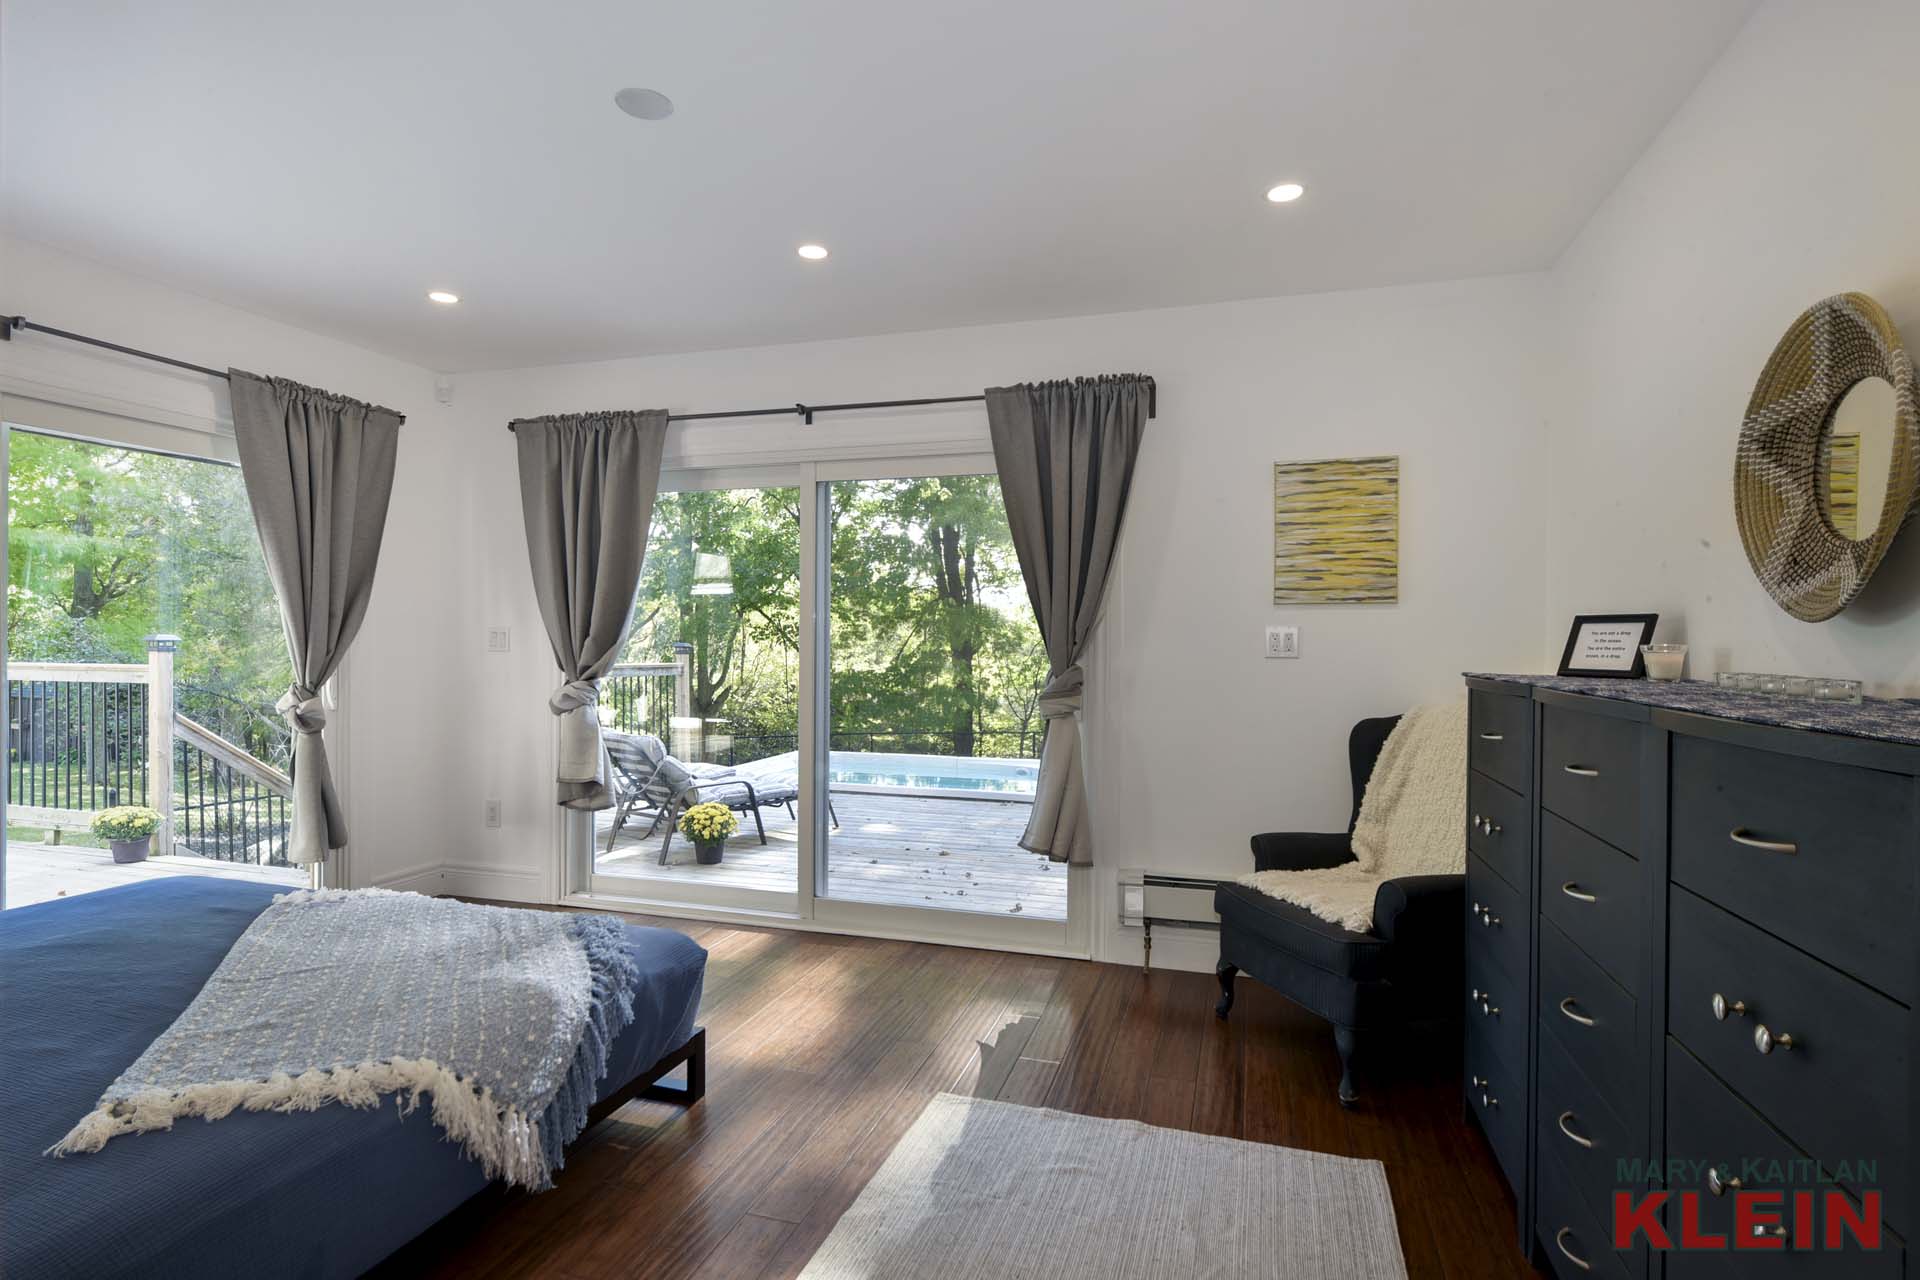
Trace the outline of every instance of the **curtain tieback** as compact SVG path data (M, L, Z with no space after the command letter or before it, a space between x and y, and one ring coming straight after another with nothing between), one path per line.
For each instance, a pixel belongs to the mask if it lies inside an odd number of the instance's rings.
M307 735L320 734L327 722L325 709L318 692L306 686L294 683L276 704L276 710L285 718L296 733Z
M1076 715L1081 710L1084 673L1080 665L1072 664L1050 679L1037 698L1037 709L1044 718L1053 719Z
M598 680L577 679L568 681L550 697L549 706L554 715L563 716L578 710L597 706L599 687Z

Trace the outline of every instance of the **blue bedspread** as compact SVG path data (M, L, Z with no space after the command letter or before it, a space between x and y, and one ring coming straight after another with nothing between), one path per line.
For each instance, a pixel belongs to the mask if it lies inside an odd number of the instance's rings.
M0 1277L139 1276L356 1276L485 1186L484 1176L434 1125L425 1106L403 1118L390 1102L370 1112L337 1106L302 1114L236 1113L218 1121L182 1120L169 1132L125 1136L99 1152L53 1160L43 1154L192 999L232 943L281 888L181 875L0 913ZM695 1025L706 956L690 939L671 931L629 927L629 945L641 972L632 1023L615 1043L602 1093L610 1092L686 1040Z

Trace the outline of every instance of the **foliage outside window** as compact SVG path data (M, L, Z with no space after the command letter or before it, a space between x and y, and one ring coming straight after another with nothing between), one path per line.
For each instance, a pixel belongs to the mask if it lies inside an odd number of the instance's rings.
M288 683L287 657L279 618L240 473L236 468L13 430L9 444L7 601L10 657L15 661L144 663L147 634L166 633L181 637L175 660L176 700L181 712L278 768L288 763L287 729L272 707Z
M997 476L986 475L844 482L833 485L831 540L831 720L834 749L1032 758L1044 728L1036 703L1047 665L1005 519ZM658 499L625 662L671 662L675 641L690 645L690 713L725 743L724 760L741 763L797 749L799 489L664 492Z

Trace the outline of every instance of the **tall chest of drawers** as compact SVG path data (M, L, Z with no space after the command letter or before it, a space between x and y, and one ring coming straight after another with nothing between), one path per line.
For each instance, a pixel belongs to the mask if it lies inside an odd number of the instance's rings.
M1562 1277L1905 1276L1905 1236L1914 1217L1909 1157L1916 1144L1920 966L1920 711L1898 703L1836 708L1720 692L1707 686L1516 677L1469 677L1466 1101L1515 1192L1520 1244L1540 1266ZM1685 1225L1694 1249L1613 1248L1614 1202L1666 1193L1659 1219L1676 1245ZM1834 1194L1858 1218L1877 1200L1885 1230L1879 1251L1817 1249ZM1742 1234L1776 1243L1777 1252L1738 1247ZM1782 1191L1778 1206L1749 1193ZM1802 1199L1813 1216L1793 1218Z

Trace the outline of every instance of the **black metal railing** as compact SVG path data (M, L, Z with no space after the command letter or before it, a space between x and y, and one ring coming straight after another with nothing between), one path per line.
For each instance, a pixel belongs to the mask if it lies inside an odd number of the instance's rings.
M8 789L10 804L26 807L87 810L148 803L148 690L144 684L133 682L32 680L7 681Z
M970 748L963 750L963 735L953 729L905 729L837 730L830 735L831 750L966 757L1037 758L1044 733L1044 722L1039 727L982 727L972 732ZM792 733L750 733L733 735L709 734L698 754L703 761L734 766L797 750L798 736Z
M223 861L288 866L287 847L290 828L290 798L280 786L268 784L187 740L176 739L174 763L174 813L175 841L200 856Z
M625 733L648 733L669 741L676 700L677 673L672 667L662 670L652 669L637 673L615 671L601 682L600 703L610 714L612 728Z

